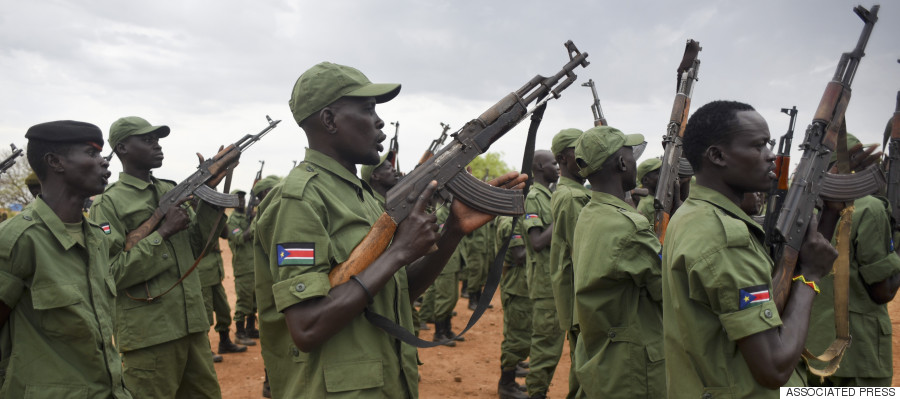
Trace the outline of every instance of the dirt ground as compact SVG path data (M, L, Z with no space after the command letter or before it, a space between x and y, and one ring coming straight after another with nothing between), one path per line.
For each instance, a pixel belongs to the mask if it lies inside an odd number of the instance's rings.
M500 345L502 338L502 312L498 293L492 300L494 308L488 310L475 326L465 336L467 341L458 343L455 348L441 347L419 350L421 379L419 393L421 398L497 398L496 391L499 374ZM250 346L247 352L223 355L224 361L215 365L223 396L228 399L260 398L264 374L260 346ZM568 344L564 344L563 354L551 384L549 398L564 398L568 387L568 372L570 363ZM893 358L894 370L900 370L900 295L889 306L894 331L899 333L893 334ZM234 282L230 262L232 257L224 239L221 243L226 272L224 284L233 312L234 300ZM456 308L458 316L453 319L453 329L458 332L473 313L467 307L467 300L461 299ZM211 330L209 336L213 348L217 348L219 339L217 334ZM900 386L900 373L895 372L892 386ZM433 330L421 332L423 338L431 338ZM524 385L524 377L517 380Z

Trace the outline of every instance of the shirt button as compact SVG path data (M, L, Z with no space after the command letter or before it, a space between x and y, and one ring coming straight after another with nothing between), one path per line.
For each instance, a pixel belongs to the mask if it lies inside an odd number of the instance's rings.
M291 351L292 355L296 357L297 356L299 356L299 350L295 347L293 347Z
M170 256L166 253L165 252L162 256L163 259L168 259L169 257Z
M302 292L305 291L306 287L304 283L299 283L295 286L295 290L298 292Z
M159 239L154 239L153 242L153 244L159 244Z
M27 221L31 221L32 219L33 218L27 215L26 215L22 217L24 218L23 219Z
M772 311L769 309L765 309L764 312L764 316L767 318L771 319L773 316Z
M616 337L616 333L615 331L611 331L608 333L608 337L611 339L614 339Z
M314 169L309 165L307 165L306 168L307 171L310 172L314 172Z
M704 393L702 396L703 399L712 399L712 394L710 393Z

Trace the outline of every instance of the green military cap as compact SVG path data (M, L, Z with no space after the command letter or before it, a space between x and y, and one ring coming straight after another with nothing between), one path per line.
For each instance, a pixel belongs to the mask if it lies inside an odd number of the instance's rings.
M362 72L354 68L327 62L322 62L305 71L295 82L289 104L291 110L295 120L299 124L308 117L344 96L357 97L374 97L377 103L382 103L392 100L399 92L402 85L394 83L373 84Z
M581 170L580 171L581 176L586 177L601 169L602 165L607 158L624 146L637 146L644 143L644 137L640 134L636 134L626 135L619 130L615 128L607 126L599 126L586 130L577 141L575 147L575 156Z
M239 189L234 189L229 193L231 194L235 194L241 196L247 195L245 194L247 193L243 190Z
M157 132L159 137L165 137L169 135L170 131L169 127L164 125L154 126L144 119L136 116L127 116L119 119L112 123L109 133L109 144L113 148L125 138L136 135L142 135L154 132Z
M30 186L39 185L41 184L35 173L36 172L32 172L25 178L25 182L26 186Z
M98 144L101 149L103 144L102 132L98 126L89 123L69 120L61 120L59 121L47 122L35 125L29 128L24 137L30 140L38 140L54 142L76 142L93 143Z
M662 160L658 158L651 158L642 162L637 168L637 182L640 183L644 176L648 173L658 169L662 166Z
M553 137L551 145L551 152L555 155L557 155L567 148L574 147L576 140L584 133L580 129L570 128L568 129L563 129Z
M361 174L361 179L367 183L371 184L371 176L376 169L382 165L387 161L392 162L395 154L391 151L389 151L382 155L378 164L372 165L366 165L362 166L360 174Z
M858 139L858 138L848 132L846 136L847 142L847 148L848 150L852 149L856 145L861 143ZM837 161L837 150L833 151L831 157L831 161L832 163Z
M254 185L253 190L255 194L257 194L272 188L280 182L281 178L275 175L270 175L260 180Z

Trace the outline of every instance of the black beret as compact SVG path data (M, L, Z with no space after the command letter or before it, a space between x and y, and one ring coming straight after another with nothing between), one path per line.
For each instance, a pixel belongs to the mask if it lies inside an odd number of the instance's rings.
M98 126L89 123L69 120L64 120L60 121L47 122L35 125L29 128L24 136L28 139L32 139L54 142L90 142L99 144L101 148L104 142L102 132Z

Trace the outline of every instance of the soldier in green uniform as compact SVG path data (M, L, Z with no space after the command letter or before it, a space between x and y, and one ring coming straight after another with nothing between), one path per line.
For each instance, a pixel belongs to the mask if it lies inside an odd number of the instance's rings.
M637 181L642 187L647 189L649 194L643 197L637 205L637 210L653 225L655 217L655 210L654 203L660 171L662 164L662 160L658 158L651 158L642 162L637 169Z
M31 172L26 178L24 182L26 185L30 193L32 194L33 198L37 198L41 193L41 184L35 173Z
M246 317L256 313L256 304L255 300L253 270L252 238L250 226L252 221L248 217L246 207L246 192L236 189L231 192L239 196L239 206L233 210L227 221L228 237L228 244L232 254L232 264L236 299L234 317L234 322L236 326L236 342L242 345L255 345L255 341L251 340L246 331Z
M345 283L332 287L327 273L343 262L384 212L369 187L356 176L356 164L377 164L385 135L381 130L385 124L375 111L376 104L391 100L400 90L399 84L373 84L355 68L324 62L309 68L296 82L289 102L294 119L306 133L309 144L305 158L261 203L254 241L254 259L260 316L262 353L268 370L273 398L322 397L329 395L351 397L418 397L418 377L416 349L395 339L368 322L362 311L374 312L412 331L411 298L419 297L438 275L463 236L492 218L455 201L443 233L439 235L435 217L424 210L437 185L431 182L415 202L411 213L397 228L390 246L365 269ZM439 250L424 255L436 243Z
M220 338L218 349L218 354L246 352L247 348L244 344L238 345L230 340L231 311L226 292L222 283L225 276L224 267L219 240L217 236L211 240L204 257L200 259L196 270L199 274L203 299L209 324L218 334ZM203 248L206 242L201 240L197 234L191 237L195 241L192 245L197 248ZM227 226L222 225L221 235L226 239L228 235ZM222 362L221 356L213 356L214 362ZM255 341L244 339L251 345L255 345Z
M124 251L126 236L149 218L163 195L175 186L172 182L157 179L150 171L162 165L163 153L158 140L170 134L168 126L154 126L142 118L132 116L118 119L111 125L108 141L123 165L123 172L91 206L90 219L108 229L109 253L118 291L116 302L116 342L123 357L125 380L134 391L150 397L208 397L217 398L221 395L210 353L207 318L198 273L190 273L180 284L175 285L194 263L194 254L203 250L192 245L191 235L205 236L212 233L217 216L216 208L201 201L196 214L185 204L171 207L158 228L128 251ZM157 297L173 286L166 295ZM149 296L157 299L148 302Z
M392 164L394 153L389 151L380 157L380 162L375 165L363 165L360 169L361 179L367 183L372 189L376 198L383 204L385 200L387 191L388 191L397 184L399 176Z
M844 386L891 386L892 374L892 327L887 305L894 297L900 283L900 258L896 255L891 233L891 221L890 206L883 197L867 196L854 201L855 209L851 217L849 268L849 308L851 344L847 349L837 371L822 383L820 377L809 374L809 385ZM806 345L812 353L821 354L835 339L834 316L834 274L829 274L822 278L820 286L821 294L815 298ZM860 142L848 133L847 138L847 148L853 148Z
M533 398L545 398L562 352L562 347L565 337L565 332L560 326L552 288L550 262L550 247L553 228L553 221L550 203L551 199L550 184L556 182L559 176L559 168L551 151L539 150L534 153L533 163L534 183L525 201L525 215L522 224L525 232L528 263L526 270L528 287L533 309L533 331L530 353L531 357L530 370L526 380L529 395Z
M626 135L612 127L604 126L587 129L578 142L574 152L582 173L591 183L591 199L581 212L575 228L572 254L575 277L575 313L581 329L577 344L574 364L582 390L578 397L597 398L605 397L650 398L664 398L666 394L665 362L663 356L660 244L650 223L636 210L623 201L625 193L635 187L636 164L632 147L644 143L644 137L638 134Z
M430 288L429 287L424 296L423 308L432 310L426 316L434 320L435 330L433 338L435 342L447 340L444 345L452 347L456 346L455 341L465 341L465 337L458 337L454 340L449 340L457 335L452 329L452 313L458 301L458 294L457 273L459 273L462 261L459 247L458 246L451 256L446 265ZM451 211L447 206L442 206L436 212L437 221L442 229Z
M550 264L553 292L561 328L566 331L570 352L569 391L566 398L574 398L579 388L578 379L575 373L575 346L579 332L578 321L573 317L574 287L572 264L572 246L575 223L582 208L590 199L590 191L584 187L584 178L580 176L574 153L575 142L583 133L578 129L564 129L554 136L551 145L551 150L559 166L560 176L557 186L551 197L551 212L554 223L550 247Z
M102 192L109 176L108 163L101 155L103 137L99 127L88 123L72 121L58 121L39 124L27 129L27 159L37 178L47 188L25 210L0 225L0 398L52 398L73 397L132 398L125 388L120 356L113 342L113 323L116 286L109 268L108 242L103 227L85 219L80 211L85 198Z
M501 296L501 304L503 308L503 340L501 344L501 377L498 383L498 393L501 399L528 399L521 387L516 381L518 365L528 357L531 349L532 321L533 309L526 282L526 252L525 245L521 231L522 227L521 220L517 225L516 232L512 233L512 217L498 217L496 235L497 250L507 238L510 238L508 250L504 258L503 271L500 284Z
M466 277L468 297L469 302L467 307L471 310L475 310L480 299L492 258L488 246L491 244L487 237L495 232L489 225L485 225L466 236L463 240L465 261L465 267L463 271Z
M697 109L690 119L684 135L684 152L696 174L697 184L692 187L688 199L669 222L662 255L664 347L669 398L778 397L778 387L804 385L804 379L797 369L806 336L815 290L798 279L792 284L783 315L778 313L773 299L776 295L772 282L774 264L765 247L762 228L737 207L745 192L766 191L774 178L774 155L767 146L770 136L766 120L749 105L728 101L715 101ZM817 283L830 269L837 252L817 230L833 231L836 214L825 211L821 222L812 221L799 255L798 271L807 281Z

